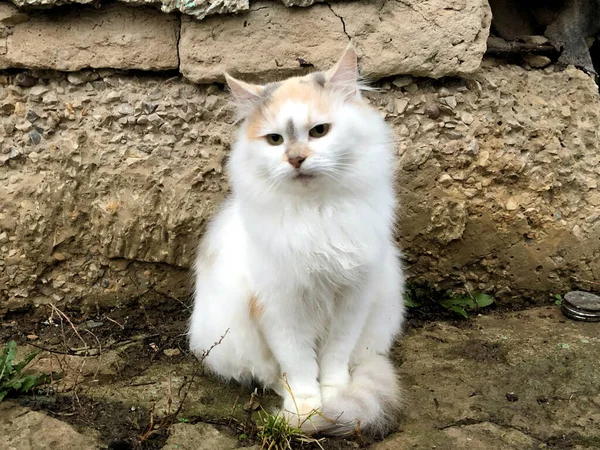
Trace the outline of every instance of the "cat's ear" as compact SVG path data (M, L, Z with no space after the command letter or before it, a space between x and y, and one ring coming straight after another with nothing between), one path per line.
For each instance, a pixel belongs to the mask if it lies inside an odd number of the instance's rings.
M332 85L341 89L350 96L359 93L359 83L358 60L357 55L352 43L349 43L341 57L333 67L326 72L326 79Z
M231 76L227 73L225 73L225 79L233 95L240 110L246 111L251 108L260 100L263 89L262 86L246 83Z

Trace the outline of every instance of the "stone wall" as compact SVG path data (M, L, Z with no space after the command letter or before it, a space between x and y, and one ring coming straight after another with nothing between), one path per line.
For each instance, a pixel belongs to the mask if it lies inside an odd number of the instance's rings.
M548 66L540 70L510 64L484 56L491 17L488 4L480 0L428 1L325 2L306 8L289 8L274 2L253 2L246 13L197 19L183 14L166 14L154 8L111 3L96 9L89 6L65 6L47 10L18 9L7 3L0 4L0 137L0 313L46 302L63 302L77 308L170 298L185 302L190 291L189 269L197 242L212 212L228 192L223 166L234 130L232 111L221 83L224 69L250 79L272 78L328 66L352 37L360 54L363 71L381 90L367 94L394 128L398 141L398 188L402 203L398 235L412 282L443 288L489 291L505 302L523 298L540 301L574 286L592 288L600 282L600 157L599 146L600 101L594 80L577 69Z

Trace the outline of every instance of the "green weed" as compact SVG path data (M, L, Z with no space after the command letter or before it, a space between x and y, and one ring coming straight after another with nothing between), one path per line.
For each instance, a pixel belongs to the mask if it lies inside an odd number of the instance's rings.
M50 383L50 377L44 374L30 375L24 375L21 371L37 356L39 352L34 352L29 354L19 363L15 364L17 345L15 341L10 341L4 347L0 359L0 403L8 394L15 395L28 392L40 385Z

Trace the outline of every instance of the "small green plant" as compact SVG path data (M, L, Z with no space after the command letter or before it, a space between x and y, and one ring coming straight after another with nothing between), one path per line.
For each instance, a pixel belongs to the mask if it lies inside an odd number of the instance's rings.
M489 295L481 293L475 293L473 294L469 293L465 295L455 295L443 300L439 302L441 306L462 316L465 318L469 317L468 312L489 306L495 302L494 298Z
M562 302L563 298L562 295L558 294L554 294L553 296L554 300L555 298L554 303L559 306L563 303Z
M261 408L259 412L257 427L257 436L261 441L261 450L292 450L298 446L293 444L313 443L322 448L318 439L312 438L300 429L291 425L289 420L282 413L272 414Z
M40 385L48 383L51 378L47 375L42 374L36 375L24 375L21 371L37 356L39 352L34 352L29 354L19 363L15 364L17 345L15 341L9 341L4 347L0 359L0 403L8 394L19 394L28 392Z
M422 304L416 297L416 295L414 295L414 291L407 289L404 294L404 303L406 307L411 308L417 308L421 306Z

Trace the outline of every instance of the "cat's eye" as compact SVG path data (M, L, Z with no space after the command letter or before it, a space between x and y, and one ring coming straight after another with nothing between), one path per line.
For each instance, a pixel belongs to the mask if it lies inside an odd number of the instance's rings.
M321 124L317 125L310 129L309 134L311 137L315 138L319 138L325 136L328 132L330 128L330 125L325 123L326 124Z
M282 144L283 144L284 140L282 135L273 133L272 134L268 134L266 135L266 139L269 144L273 146L278 146Z

